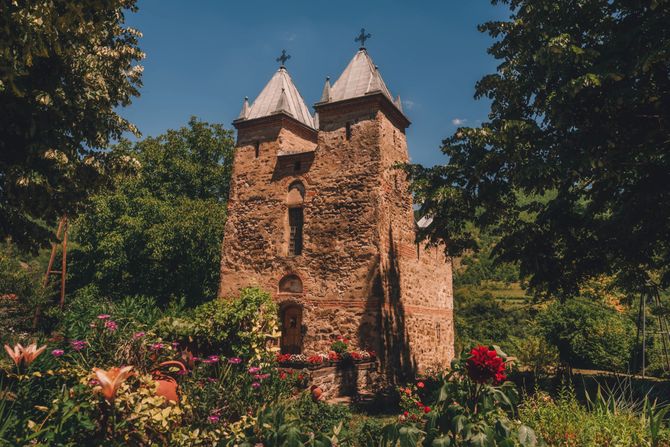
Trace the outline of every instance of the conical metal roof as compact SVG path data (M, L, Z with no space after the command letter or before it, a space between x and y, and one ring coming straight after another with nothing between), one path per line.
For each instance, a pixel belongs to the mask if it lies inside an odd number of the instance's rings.
M383 93L393 104L393 97L384 82L379 71L365 49L361 48L355 55L330 90L330 102L339 101L359 97L378 92Z
M315 127L312 117L302 97L293 82L286 68L281 66L266 85L250 107L245 120L249 120L274 115L278 113L285 113L311 128Z

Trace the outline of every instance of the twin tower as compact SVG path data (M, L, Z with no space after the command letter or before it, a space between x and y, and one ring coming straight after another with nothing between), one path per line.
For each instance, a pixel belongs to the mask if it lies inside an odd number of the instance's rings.
M376 351L384 371L397 377L410 375L431 366L447 367L454 354L454 344L451 264L440 247L427 248L415 241L417 225L406 175L395 164L409 161L405 131L409 124L399 98L394 99L365 48L359 50L333 85L327 80L312 115L283 64L250 106L246 98L240 116L233 122L238 134L222 253L220 297L236 296L241 287L258 286L271 293L280 306L281 352L310 354L328 351L336 336L348 338L355 347Z

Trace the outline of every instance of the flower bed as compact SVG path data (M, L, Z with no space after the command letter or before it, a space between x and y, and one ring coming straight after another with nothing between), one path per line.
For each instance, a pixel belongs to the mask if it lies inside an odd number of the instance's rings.
M367 362L376 360L376 354L372 351L348 351L341 353L333 351L326 353L318 353L310 355L302 354L278 354L276 359L280 366L297 369L315 369L326 366L345 365L350 364Z

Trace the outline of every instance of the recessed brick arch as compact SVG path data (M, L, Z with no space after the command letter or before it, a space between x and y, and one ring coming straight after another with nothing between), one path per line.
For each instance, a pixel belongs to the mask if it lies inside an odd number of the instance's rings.
M302 294L304 290L303 283L300 277L293 273L289 273L281 278L278 284L278 293L283 294Z

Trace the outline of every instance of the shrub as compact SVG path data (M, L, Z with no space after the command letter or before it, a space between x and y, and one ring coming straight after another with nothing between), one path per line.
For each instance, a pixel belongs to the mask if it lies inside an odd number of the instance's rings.
M331 404L321 401L314 401L309 393L304 393L297 402L296 409L297 415L303 422L304 426L315 433L327 433L340 424L344 427L348 427L352 417L350 409L346 405Z
M539 322L547 340L558 349L561 361L574 367L624 371L628 365L633 344L634 325L626 316L618 312L612 307L600 302L595 302L582 298L574 298L563 303L555 302L548 306L544 312L540 314Z
M277 325L277 306L268 293L256 288L247 288L242 290L238 298L230 299L218 299L196 307L191 315L182 317L168 317L159 322L157 328L160 334L168 338L192 345L197 351L220 353L224 355L266 361L272 358L266 348L268 340L279 336Z
M379 420L374 418L366 417L353 426L351 430L351 437L353 445L358 447L377 446L381 445L383 437L383 432L384 424Z
M37 263L31 264L19 261L19 254L10 242L0 243L0 339L7 340L20 333L24 333L32 330L32 325L35 307L44 305L50 296L50 290L42 286L43 277L44 273Z
M504 379L504 366L507 362L507 356L497 348L493 349L480 346L470 351L465 351L460 359L455 359L452 363L450 371L442 376L439 394L435 400L426 404L418 397L413 394L413 389L407 388L403 399L417 410L405 410L397 423L388 425L384 428L383 441L386 445L405 447L414 446L432 447L451 446L517 445L530 447L538 444L533 430L526 426L515 423L512 418L515 414L518 396L515 386L511 382L497 383Z

